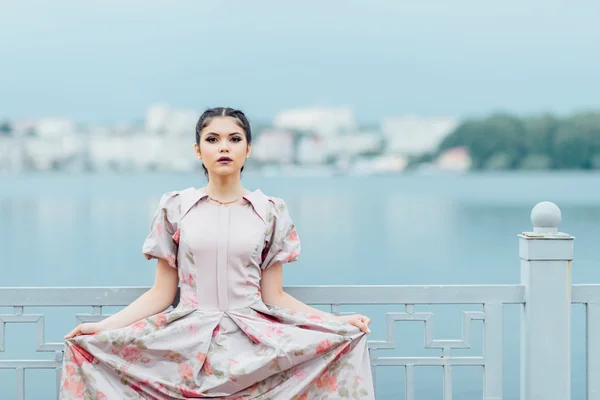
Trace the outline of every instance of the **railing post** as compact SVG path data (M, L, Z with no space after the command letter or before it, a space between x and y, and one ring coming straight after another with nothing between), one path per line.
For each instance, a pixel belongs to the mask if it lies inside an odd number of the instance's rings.
M543 202L536 205L531 212L531 218L534 228L534 232L525 232L519 235L519 250L521 262L521 282L525 287L525 300L521 314L521 400L571 400L571 394L571 261L573 257L573 237L557 231L562 216L560 210L554 203Z

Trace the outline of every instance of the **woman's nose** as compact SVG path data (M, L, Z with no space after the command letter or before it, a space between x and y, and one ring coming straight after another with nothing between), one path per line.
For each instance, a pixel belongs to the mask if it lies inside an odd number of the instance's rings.
M229 148L227 144L221 144L219 151L222 152L228 152L229 150Z

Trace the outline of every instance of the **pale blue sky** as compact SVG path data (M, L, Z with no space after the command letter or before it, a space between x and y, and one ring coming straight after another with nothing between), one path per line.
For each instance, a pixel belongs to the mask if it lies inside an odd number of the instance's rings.
M156 101L199 110L210 105L229 105L242 108L256 120L270 119L279 109L291 107L351 105L361 121L376 121L382 117L403 114L471 116L502 110L523 114L550 111L562 113L600 108L600 2L590 0L573 2L543 0L488 2L459 0L431 2L390 0L216 1L99 1L57 0L45 2L26 0L0 0L0 118L23 118L47 115L72 117L80 121L116 121L142 118L148 105Z

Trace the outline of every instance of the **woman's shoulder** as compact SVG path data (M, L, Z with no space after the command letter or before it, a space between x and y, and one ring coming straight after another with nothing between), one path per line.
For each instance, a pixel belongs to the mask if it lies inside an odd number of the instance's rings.
M253 191L248 191L248 196L250 200L259 201L265 203L269 209L276 209L282 206L280 205L285 205L285 201L280 197L272 196L261 191L261 189L257 189Z
M281 197L266 194L259 190L258 190L253 193L259 193L263 198L266 205L267 220L271 221L274 217L278 219L288 215L288 207L286 201Z
M246 189L246 193L245 198L250 201L254 209L264 221L268 224L272 222L274 218L278 218L281 214L281 212L285 207L285 203L282 198L264 193L261 189L256 189L252 191Z
M171 219L178 220L185 211L191 204L200 199L201 195L200 191L196 188L192 187L188 187L188 188L164 192L161 196L159 203L159 208L165 210Z
M167 191L162 194L160 200L160 204L168 204L181 203L182 199L191 195L199 190L193 187L189 187L184 189Z
M171 190L173 191L169 191L162 193L159 202L162 205L175 202L179 202L180 200L180 195L181 191L177 190Z

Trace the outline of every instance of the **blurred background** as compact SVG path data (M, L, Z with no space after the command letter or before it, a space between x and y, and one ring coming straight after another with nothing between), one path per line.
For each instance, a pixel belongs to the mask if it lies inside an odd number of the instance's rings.
M245 186L286 200L304 246L299 262L286 266L285 284L512 284L520 282L517 234L531 228L529 213L536 202L550 200L561 206L563 219L560 229L577 237L573 276L574 283L600 283L596 252L600 204L600 54L597 50L599 3L538 0L490 3L460 0L432 3L387 0L283 1L90 1L59 0L54 2L0 1L0 286L139 286L152 284L154 268L140 253L161 193L207 183L193 152L195 122L206 107L227 106L243 109L253 125L254 151L242 178ZM519 398L519 307L505 307L505 399ZM52 358L35 351L35 328L27 324L8 324L2 358ZM573 308L573 399L584 399L585 333L583 309ZM398 349L380 355L441 355L423 348L423 327L419 324L397 324ZM459 339L461 334L461 312L480 308L420 307L435 312L435 339ZM482 398L481 369L457 366L453 371L455 399L473 400ZM92 311L86 309L28 311L47 313L45 341L58 341L75 324L74 313ZM416 370L417 400L442 399L442 370L424 367ZM403 368L378 368L378 399L404 399ZM54 390L53 371L27 371L27 399L50 399ZM385 339L385 312L397 310L384 306L346 309L369 314L373 318L371 339ZM15 371L0 370L1 398L14 399ZM481 355L481 327L476 324L472 348L457 355ZM13 312L0 306L0 314Z

